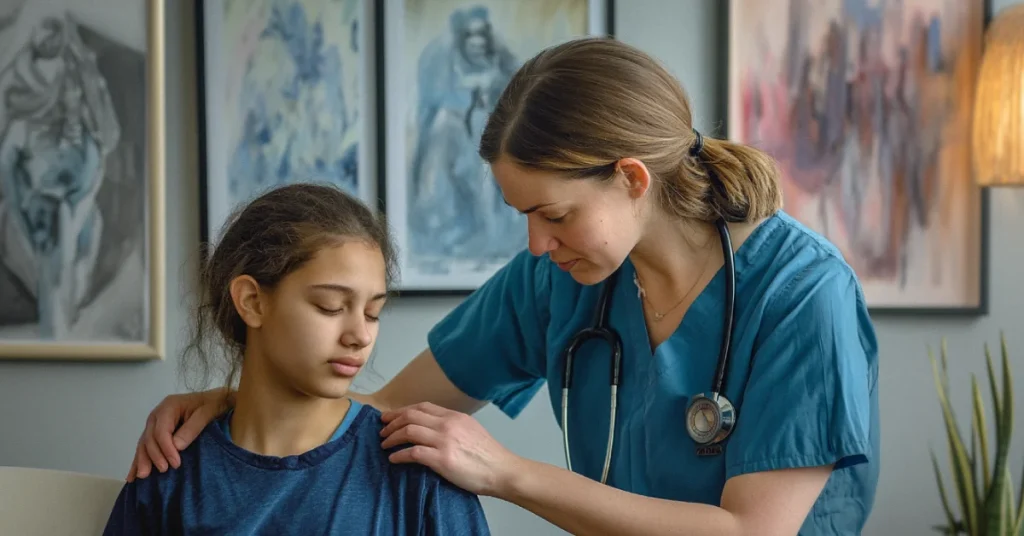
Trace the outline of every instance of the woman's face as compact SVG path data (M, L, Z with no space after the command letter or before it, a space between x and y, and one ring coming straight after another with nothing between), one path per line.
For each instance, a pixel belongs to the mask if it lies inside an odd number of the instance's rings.
M624 159L623 171L608 181L567 179L551 173L525 169L503 158L491 166L506 203L527 216L529 248L534 255L548 254L559 268L570 273L574 279L582 284L594 284L604 280L619 267L640 239L648 184L646 170L637 160ZM637 171L644 175L644 180L636 180Z

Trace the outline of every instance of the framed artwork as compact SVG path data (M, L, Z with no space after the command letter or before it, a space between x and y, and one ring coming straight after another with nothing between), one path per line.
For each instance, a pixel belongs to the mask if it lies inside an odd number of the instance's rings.
M987 306L986 272L988 209L987 193L973 184L970 135L976 72L980 64L984 29L991 8L982 0L902 0L894 3L863 0L764 0L729 9L729 137L762 148L778 160L784 176L784 210L835 244L859 276L870 309L875 312L986 314Z
M112 0L104 2L16 0L0 4L0 169L0 359L114 360L163 358L164 347L164 5L162 1Z
M233 210L272 187L295 182L319 182L337 185L376 208L377 204L376 162L369 152L376 100L372 98L372 0L198 0L196 4L200 131L201 240L213 243Z
M477 288L518 252L527 247L526 220L504 202L488 168L477 153L478 142L488 114L516 69L544 48L577 37L612 34L613 4L607 0L391 0L382 3L383 32L377 46L384 51L377 87L385 87L384 120L378 142L386 148L383 172L385 208L396 237L400 256L400 290L402 294L466 294Z

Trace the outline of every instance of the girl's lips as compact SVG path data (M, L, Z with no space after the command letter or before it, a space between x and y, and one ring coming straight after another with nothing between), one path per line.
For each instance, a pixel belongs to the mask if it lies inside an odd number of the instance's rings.
M333 372L337 375L348 378L353 377L357 375L361 367L354 365L350 365L338 362L330 362Z

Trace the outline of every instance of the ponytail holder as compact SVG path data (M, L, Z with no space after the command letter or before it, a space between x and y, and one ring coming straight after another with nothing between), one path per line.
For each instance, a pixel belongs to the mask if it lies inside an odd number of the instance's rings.
M697 157L702 151L704 147L704 140L702 135L697 129L693 128L693 132L696 138L694 143L691 147L689 151L690 156Z

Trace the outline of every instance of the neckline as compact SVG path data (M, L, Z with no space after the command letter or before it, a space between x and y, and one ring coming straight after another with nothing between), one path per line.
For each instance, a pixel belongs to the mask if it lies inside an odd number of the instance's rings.
M303 453L284 457L263 455L244 449L231 440L223 423L225 419L229 419L232 412L227 412L207 427L206 431L211 439L228 454L242 462L254 467L267 470L291 470L309 468L319 464L351 443L371 411L370 407L362 404L358 405L353 401L339 429L348 421L348 425L341 433L339 438L337 433L327 442Z
M712 314L716 308L721 308L725 281L725 265L718 268L714 275L701 290L687 309L678 325L666 339L652 349L649 343L650 337L645 320L643 304L637 294L635 285L632 283L636 268L627 256L620 279L629 282L620 292L628 292L629 296L618 296L617 299L628 299L632 309L630 327L636 339L643 342L648 355L655 356L663 346L685 331L695 330L702 331L711 328L713 323L720 323L721 319ZM757 257L759 252L768 239L782 225L784 214L780 209L762 221L747 237L734 252L734 266L736 273L736 287L740 285L744 271Z

